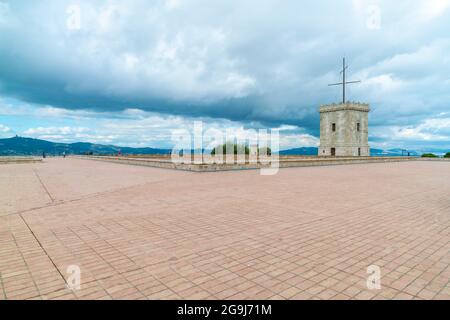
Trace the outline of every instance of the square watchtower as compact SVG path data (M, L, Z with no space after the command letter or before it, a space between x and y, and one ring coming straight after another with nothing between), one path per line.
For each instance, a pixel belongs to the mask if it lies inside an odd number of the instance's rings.
M368 142L368 115L370 108L368 104L357 103L353 102L346 102L348 103L338 104L324 105L320 107L320 139L319 156L370 156L370 148Z

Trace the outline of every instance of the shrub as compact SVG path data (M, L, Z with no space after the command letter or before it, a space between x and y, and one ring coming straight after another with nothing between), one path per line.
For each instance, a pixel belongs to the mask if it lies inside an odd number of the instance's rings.
M272 152L270 147L263 147L258 149L258 153L259 155L261 154L269 156L271 156Z
M249 155L250 152L248 146L244 145L240 145L231 143L227 143L220 146L216 147L211 151L211 155L216 155L217 152L218 154L221 147L222 149L222 154L225 155L231 149L233 150L234 155L237 155L239 150L241 152L238 154L243 154L242 151L244 151L245 155Z
M438 156L432 153L425 153L427 154L422 154L422 156L420 157L427 158L438 158Z

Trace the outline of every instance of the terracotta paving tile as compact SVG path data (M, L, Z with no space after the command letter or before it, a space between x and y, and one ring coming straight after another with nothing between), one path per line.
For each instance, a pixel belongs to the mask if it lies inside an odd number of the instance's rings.
M265 300L270 299L273 295L274 297L274 293L268 289L262 289L264 290L257 292L259 293L253 294L250 291L249 293L251 294L247 297L250 299L261 300Z
M338 294L338 292L332 289L330 289L326 288L326 289L322 291L318 294L316 296L321 299L323 300L327 300L331 299Z
M219 299L230 299L230 297L236 294L236 291L234 289L230 288L229 288L222 291L218 292L213 295ZM246 294L244 291L243 293L246 295Z
M411 300L415 297L411 295L406 293L400 292L402 293L397 294L394 298L394 300Z
M436 294L438 295L434 296L434 299L437 300L450 300L450 295L446 294Z
M353 286L351 286L349 287L343 291L343 294L345 294L353 298L358 295L361 291L362 290L358 288Z
M312 294L312 295L317 297L318 294L325 290L326 290L326 288L318 285L314 285L316 286L313 286L307 289L306 292Z
M377 294L377 291L375 290L371 291L365 290L357 294L354 298L358 300L370 300L374 298Z
M342 293L339 293L330 298L332 300L349 300L352 298Z
M291 297L290 296L290 300L307 300L312 298L313 296L313 295L305 291L301 291L303 292L300 292Z
M300 293L300 289L299 289L296 287L291 287L287 289L278 294L287 299L289 299L296 295Z
M436 293L426 289L421 290L416 296L423 299L433 299L436 294Z
M450 220L441 218L442 213L450 212L447 192L450 188L450 162L413 162L282 169L276 176L262 177L258 171L234 171L202 174L68 158L64 159L46 159L43 164L9 165L0 166L0 289L0 299L303 299L449 299L450 255L448 248ZM71 275L66 270L71 265L79 265L81 273L81 290L70 291L65 285ZM380 290L367 290L368 266L380 267L382 286Z

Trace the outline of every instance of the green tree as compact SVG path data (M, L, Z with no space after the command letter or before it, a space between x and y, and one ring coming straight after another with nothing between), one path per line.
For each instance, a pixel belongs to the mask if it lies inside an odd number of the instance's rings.
M271 156L272 154L272 152L270 147L262 147L258 149L258 154L261 155L261 154L264 155Z
M438 156L432 153L425 153L424 155L423 153L421 157L426 158L438 158Z
M233 150L233 155L237 155L239 150L239 154L242 154L249 155L250 151L247 145L240 145L232 143L227 143L220 146L216 147L211 151L211 155L215 155L220 153L220 149L222 149L221 151L223 155L224 155L231 152L228 150Z
M450 158L450 152L447 152L444 156L444 158Z

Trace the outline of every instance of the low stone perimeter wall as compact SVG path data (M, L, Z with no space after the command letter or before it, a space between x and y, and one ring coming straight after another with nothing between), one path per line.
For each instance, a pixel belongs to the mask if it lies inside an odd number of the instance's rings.
M128 164L170 169L191 171L198 172L209 172L235 170L246 170L268 168L271 164L251 163L217 164L173 163L170 157L152 158L143 157L143 158L120 156L77 156L77 158ZM417 161L423 159L415 157L331 157L327 158L321 157L290 157L280 157L278 163L272 164L272 167L278 164L278 168L301 167L322 166L373 163L398 162L407 161Z
M11 157L7 156L7 157L4 156L0 156L0 165L3 164L18 164L33 163L42 162L42 160L41 158L29 157Z
M450 158L420 158L421 161L446 161L450 162Z

